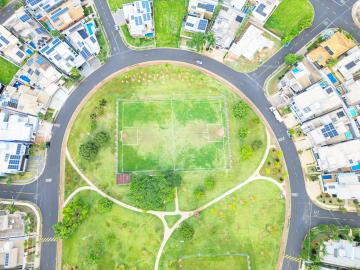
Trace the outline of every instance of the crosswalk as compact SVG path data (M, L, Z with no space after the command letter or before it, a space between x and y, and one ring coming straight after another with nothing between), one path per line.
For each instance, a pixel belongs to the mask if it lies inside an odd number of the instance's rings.
M58 240L56 238L52 237L43 237L45 238L41 238L40 241L43 242L55 242Z
M301 258L292 257L292 256L285 254L284 257L286 259L294 261L298 263L302 262L301 261Z

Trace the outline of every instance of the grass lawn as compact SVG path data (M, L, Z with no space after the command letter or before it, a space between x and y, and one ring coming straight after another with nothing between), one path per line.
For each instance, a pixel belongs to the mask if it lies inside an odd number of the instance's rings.
M247 259L246 255L233 255L235 256L230 255L218 256L199 256L187 258L183 258L179 260L179 268L185 270L207 269L208 270L230 269L235 270L247 270L248 268Z
M305 28L309 27L309 22L312 22L314 14L313 8L309 0L282 0L280 4L273 13L267 21L264 26L267 29L271 31L280 37L284 40L286 39L286 43L295 37Z
M0 9L6 6L10 1L11 0L4 0L0 1Z
M281 191L273 184L263 181L260 181L251 183L240 190L211 207L200 213L199 217L192 217L187 222L193 226L195 232L192 239L182 242L173 237L169 239L160 262L160 270L172 270L179 269L179 259L185 258L198 255L207 256L218 256L229 253L232 254L247 254L250 258L251 269L257 270L272 270L276 268L281 240L284 221L285 201L280 197ZM231 263L225 265L218 261L217 264L223 266L219 268L211 268L215 262L211 262L196 269L196 261L192 260L194 264L190 264L188 269L194 270L205 269L212 269L233 270L238 269ZM224 258L219 256L219 260Z
M165 219L169 227L171 227L180 219L180 215L168 215L164 217L166 218Z
M101 197L96 192L87 191L77 195L91 205L90 215L74 234L71 238L63 241L63 252L62 257L64 270L69 269L87 270L108 269L153 269L155 259L162 237L162 225L160 220L150 215L136 213L115 205L114 204L110 212L102 213L97 208L98 202ZM101 243L104 247L104 253L99 261L94 264L88 263L89 252L96 243Z
M118 9L122 8L122 5L127 3L134 2L134 0L108 0L109 5L111 10L113 11L117 11Z
M126 100L127 104L136 104L140 100L168 100L159 103L156 115L147 102L131 106L125 110L127 125L132 126L141 125L145 127L151 124L152 128L148 130L147 138L151 143L142 140L142 147L136 151L128 150L123 160L132 160L131 155L145 157L144 153L150 153L156 144L159 150L153 153L168 153L166 148L160 151L161 143L174 146L173 141L164 139L169 133L166 122L169 117L169 100L174 99L173 108L176 116L175 120L177 133L171 137L176 139L176 151L184 149L196 148L185 140L190 135L206 145L211 145L200 136L206 135L203 129L197 133L195 127L204 120L216 123L216 115L210 112L217 106L198 107L195 111L190 110L198 103L179 102L185 99L199 99L207 102L211 98L226 100L225 107L222 114L228 119L228 136L230 144L225 140L225 152L231 151L231 167L227 169L190 170L181 172L183 180L178 190L180 208L184 210L192 209L218 196L238 183L247 179L254 171L260 162L266 145L266 138L265 127L253 111L249 109L247 117L240 120L234 117L231 106L241 99L221 82L194 69L167 64L138 68L119 75L101 87L80 111L70 133L68 144L68 148L74 160L87 176L100 188L109 194L126 202L132 203L128 196L129 186L120 186L115 184L115 177L117 169L116 154L116 121L117 99ZM111 140L107 146L101 148L95 161L89 162L80 158L79 153L79 146L101 130L108 131ZM176 163L192 168L191 158L195 157L195 161L204 166L214 166L213 160L203 157L201 152L184 151L183 155L177 159ZM263 143L248 159L244 160L238 154L243 146L252 144L253 140L259 140ZM95 122L91 121L90 115L95 112L101 99L105 99L107 103L102 114L98 116ZM212 188L208 188L199 196L195 191L205 185L205 180L210 177L214 179L215 184ZM137 132L130 128L126 130L129 144L137 142ZM240 128L247 129L249 135L244 139L240 140L237 133ZM164 160L161 155L157 154L157 158L163 161L154 165L170 164L171 160ZM147 123L143 122L148 118L157 119ZM198 119L206 115L207 119ZM204 109L209 110L209 114L205 113ZM161 128L154 129L155 125Z
M64 196L65 200L69 195L79 187L87 185L86 184L81 178L78 174L73 168L70 163L66 160L65 163L65 185Z
M156 47L178 47L179 45L181 27L182 21L187 12L187 8L188 0L156 0L154 3L155 20L156 42Z
M122 32L126 42L130 45L136 47L147 47L152 46L154 45L154 41L153 39L137 38L133 38L130 34L127 25L122 25L121 28Z
M16 73L19 69L17 66L8 61L1 57L0 58L0 83L7 85L9 84Z
M106 40L106 35L101 26L99 22L95 20L98 30L96 33L96 35L98 42L100 46L100 51L98 55L99 60L102 62L106 62L107 58L108 58L109 48L109 47Z

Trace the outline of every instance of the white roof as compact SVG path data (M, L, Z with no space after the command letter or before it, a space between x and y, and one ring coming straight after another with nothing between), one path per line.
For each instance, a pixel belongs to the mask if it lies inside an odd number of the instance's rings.
M279 3L279 0L256 0L257 4L255 8L252 13L252 16L256 18L260 23L265 23L266 21L270 16L273 11Z
M12 114L8 112L2 111L0 114L0 141L16 141L29 142L33 141L34 137L38 127L38 119L35 117L16 114Z
M233 44L230 49L230 52L238 56L243 56L249 60L253 60L253 59L258 52L265 48L271 48L274 46L274 42L268 39L264 36L263 35L264 31L261 30L253 25L250 25L250 26L238 42Z
M326 253L321 259L322 262L333 265L352 268L360 268L360 246L356 246L356 243L345 240L329 240L324 242Z
M351 105L355 105L360 103L360 81L355 81L351 80L351 81L345 84L349 92L348 92L344 95L346 99Z
M353 48L346 52L346 56L339 60L335 66L335 69L337 69L343 77L347 80L351 79L353 75L354 74L360 70L360 48L357 46L353 47Z
M328 141L338 137L339 136L344 135L349 129L345 124L344 122L338 122L334 124L333 123L334 128L336 131L338 135L334 136L325 136L324 132L321 130L323 130L325 125L319 127L314 129L307 133L307 135L310 139L315 147L315 145L321 145L327 142ZM332 123L331 121L327 123L325 124L328 124Z
M332 145L324 146L314 149L319 156L318 161L319 166L322 170L330 172L335 171L338 169L351 167L357 165L360 160L360 140L350 140L352 141L347 141L337 144Z
M204 19L194 16L188 15L185 24L185 28L187 31L194 32L206 33L206 28L208 24L208 20Z
M123 11L125 19L126 19L129 31L132 36L145 36L153 33L153 24L151 7L150 2L146 0L138 1L128 3L123 5Z
M247 0L228 0L230 5L235 8L239 10L241 10L244 6L246 4Z

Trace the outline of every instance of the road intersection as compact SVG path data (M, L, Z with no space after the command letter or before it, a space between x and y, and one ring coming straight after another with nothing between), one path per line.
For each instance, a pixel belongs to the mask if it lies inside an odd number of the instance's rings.
M297 51L323 30L330 27L340 27L352 34L356 39L360 41L360 34L359 30L352 20L351 9L356 0L311 0L315 10L315 17L313 26L303 32L287 47L281 50L259 69L249 74L241 74L218 62L196 53L177 49L155 49L139 51L134 51L127 48L118 33L114 28L114 22L109 8L105 0L95 0L96 7L103 23L111 46L111 55L107 63L86 78L67 100L59 114L56 120L57 127L53 129L53 134L44 171L37 181L23 186L0 185L0 197L8 199L15 199L31 201L37 204L42 212L43 224L43 238L53 238L53 231L52 226L58 221L60 169L62 145L66 129L72 115L85 96L100 82L119 70L131 66L145 62L167 60L196 64L196 60L202 60L202 68L223 78L240 90L257 107L269 124L277 138L282 138L279 143L284 154L289 174L291 191L291 213L290 224L283 265L282 269L290 270L298 268L298 261L293 259L298 257L305 236L309 229L319 224L325 224L348 225L360 228L360 217L353 213L343 213L324 210L313 204L307 195L304 184L304 178L298 154L292 141L287 137L286 128L277 121L269 109L270 105L264 94L263 86L267 77L275 71L283 61L283 57L288 53ZM56 242L51 242L42 242L41 269L56 270ZM2 14L0 20L3 20Z

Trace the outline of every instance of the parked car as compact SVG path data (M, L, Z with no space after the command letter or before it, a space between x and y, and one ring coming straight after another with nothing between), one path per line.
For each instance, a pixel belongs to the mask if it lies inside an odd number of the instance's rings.
M196 62L198 65L202 65L203 62L200 60L196 60Z
M283 119L280 114L276 108L277 107L272 106L271 108L270 106L270 110L274 115L278 122L279 121L280 123L283 122Z

